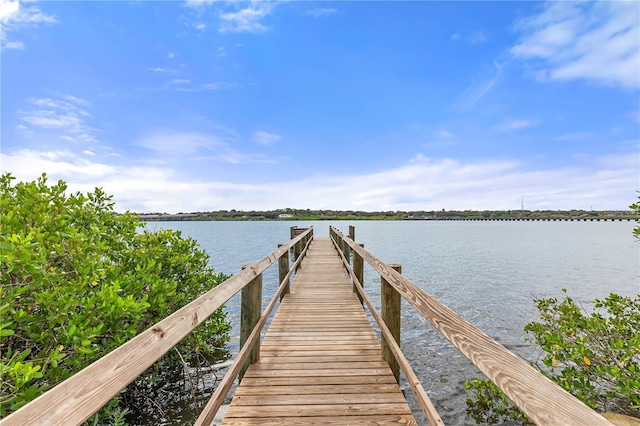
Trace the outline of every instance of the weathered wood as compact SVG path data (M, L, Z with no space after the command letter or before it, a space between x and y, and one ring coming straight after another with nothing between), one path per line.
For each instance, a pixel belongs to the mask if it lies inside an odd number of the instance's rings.
M399 293L383 278L381 278L381 310L382 318L392 335L396 343L400 346L401 316L401 298ZM390 348L386 337L382 336L381 341L382 357L389 365L394 374L397 382L399 383L400 369L399 365ZM402 271L401 265L397 264L391 264L390 267L399 273Z
M327 384L306 385L250 386L245 384L236 390L235 395L256 395L260 396L265 395L305 395L328 394L335 394L336 390L336 386ZM351 394L361 394L359 393L372 394L377 393L383 395L387 393L398 394L396 384L370 384L348 385L340 385L340 395Z
M244 347L247 342L250 335L261 316L262 302L262 274L260 274L242 289L241 298L240 348ZM250 365L258 361L260 357L260 343L259 339L253 346L250 353L239 374L239 380L241 381L246 371ZM281 292L284 293L284 287Z
M353 270L355 275L360 283L364 284L364 261L359 252L353 251ZM363 301L361 295L357 290L355 282L353 284L353 292L357 294L361 305L363 305ZM358 244L362 247L364 247L364 244Z
M1 426L26 425L70 425L81 424L163 355L172 348L254 278L260 274L307 233L298 236L288 243L180 309L68 379L0 421Z
M348 423L351 426L361 425L366 426L374 425L381 426L416 426L417 424L412 415L397 415L357 415L349 416ZM291 426L325 425L330 426L334 425L345 426L345 417L341 416L325 416L319 417L313 417L309 416L301 417L286 417L286 425ZM272 426L285 424L283 419L243 418L230 418L225 424L231 426L249 426L253 425Z
M234 400L235 405L240 406L265 406L288 405L307 405L330 404L334 405L353 404L401 403L406 403L403 395L397 392L383 393L363 393L362 391L357 393L334 393L311 394L312 395L302 394L268 395L264 394L258 395L235 395Z
M280 418L306 416L347 416L367 414L370 415L382 415L397 414L412 415L406 402L401 403L378 403L372 404L368 403L354 404L320 404L277 406L239 406L232 404L227 412L223 421L236 417L271 418ZM348 424L349 420L343 418L344 424Z
M355 244L351 244L351 248L362 256L371 266L427 319L432 323L434 327L450 341L475 365L507 395L534 423L544 425L612 425L607 420L533 368L525 361L514 354L403 276L385 264L372 254Z
M281 296L281 300L286 294L290 293L290 280L287 276L289 272L289 257L288 252L282 255L278 260L279 282L281 285L286 279L285 287ZM282 247L282 244L279 244L278 247Z
M261 345L261 359L248 369L223 420L223 424L233 424L235 418L247 424L269 424L273 421L296 424L302 418L316 418L311 424L352 424L351 417L358 417L354 424L375 424L377 418L385 425L385 418L392 422L404 421L415 424L405 400L387 363L380 358L380 345L352 287L348 275L330 240L314 240L304 261L291 286L291 292L284 298Z
M281 285L267 306L263 314L249 336L244 347L242 347L227 373L219 384L194 424L196 426L207 426L211 424L217 412L223 403L224 399L234 382L242 367L249 357L252 347L260 338L261 331L270 315L278 300L280 295L284 290L284 286ZM309 245L308 243L303 250L298 260L294 263L293 268L303 259ZM293 273L290 270L289 274Z
M364 291L361 283L352 272L352 278L362 298L380 329L381 335L386 338L388 346L403 372L412 390L417 401L421 407L431 426L436 425L443 426L444 424L438 413L422 385L418 379L394 338L381 316L377 311L375 307ZM343 256L343 262L346 266L346 260ZM397 382L396 378L393 379Z
M347 242L346 242L344 238L341 239L342 243L342 252L346 259L348 264L350 264L350 259L351 259L349 246Z

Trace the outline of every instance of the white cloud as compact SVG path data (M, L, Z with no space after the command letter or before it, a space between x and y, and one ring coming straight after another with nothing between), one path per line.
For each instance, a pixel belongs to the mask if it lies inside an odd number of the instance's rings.
M48 23L50 24L58 22L55 16L44 13L38 8L34 6L25 7L19 1L1 0L0 3L0 23L7 25L34 24Z
M537 78L544 80L568 80L581 79L602 85L636 89L640 88L640 3L633 1L604 1L574 2L561 1L545 4L543 12L522 20L516 24L515 28L521 35L518 44L511 48L511 54L515 57L524 60L536 60Z
M585 139L594 135L590 132L574 132L572 133L566 133L558 136L554 138L554 140L565 141L577 141Z
M164 68L159 67L155 67L153 68L149 68L149 70L155 72L160 73L164 73L169 72L169 70Z
M4 48L7 49L24 50L25 48L25 46L23 42L19 41L7 41L5 45L4 43Z
M315 17L322 17L334 15L339 12L338 11L338 10L334 8L315 8L307 11L306 14Z
M190 7L194 7L196 8L206 6L214 3L220 0L186 0L186 5Z
M30 98L29 101L31 108L27 110L19 110L18 114L22 121L31 125L31 129L35 129L46 130L50 136L52 131L58 131L57 135L59 139L76 142L86 143L97 142L94 136L95 130L88 125L86 121L91 115L85 108L90 105L88 101L74 96L62 94L57 98Z
M223 126L217 126L208 132L162 130L158 130L147 135L134 142L135 145L145 148L156 154L151 160L155 159L162 164L185 160L204 161L232 164L240 164L261 162L262 163L271 163L275 160L259 155L240 152L232 146L240 139L234 131Z
M521 120L509 120L504 122L498 126L498 130L509 131L518 130L533 126L537 124L536 122L528 120L524 120L520 119Z
M201 90L217 90L221 88L221 85L217 83L206 83L199 86L203 89Z
M446 139L451 138L455 135L453 133L445 130L439 130L437 133L440 138L444 138Z
M20 180L33 180L46 171L51 180L65 179L71 191L89 191L101 186L109 194L113 194L117 211L155 212L202 211L222 209L272 209L290 206L293 199L300 208L321 208L367 210L513 209L519 207L523 194L530 209L569 209L573 208L624 209L636 195L638 168L637 154L613 155L583 159L572 166L539 170L528 170L519 162L506 160L484 160L462 161L450 159L432 159L420 154L403 166L376 173L318 176L282 181L265 181L254 184L187 178L171 168L162 166L146 167L111 165L62 151L38 151L24 150L0 154L2 170L10 172Z
M464 36L459 32L453 33L450 37L451 40L454 41L462 40L468 44L482 44L490 39L489 35L483 31L479 30L480 31L475 31Z
M270 28L260 22L272 12L272 3L264 2L262 3L255 3L250 6L235 12L221 12L219 17L221 21L219 29L220 33L237 32L262 33Z
M195 23L194 27L199 30L202 31L206 29L206 24L201 22L196 24Z
M478 31L471 33L467 38L468 43L473 44L481 44L489 40L489 37L485 32L481 31Z
M169 52L167 55L168 59L172 59L176 57L177 55L177 54L173 52Z
M263 145L271 145L280 141L281 140L281 136L277 134L264 131L255 131L252 135L252 140L257 143Z
M187 79L172 79L166 84L171 85L178 85L187 84L191 82L191 80Z
M26 149L22 149L8 154L2 153L2 172L10 172L20 179L25 180L33 180L39 176L44 172L53 176L57 179L68 179L71 181L81 181L92 178L93 179L100 178L114 173L116 169L108 165L92 162L68 151L46 151L42 152Z
M9 21L12 17L16 16L20 9L19 1L8 1L2 0L0 3L0 22L5 23Z
M193 132L182 132L159 130L144 137L135 142L135 144L142 147L156 152L162 155L171 158L178 156L191 156L202 151L209 151L218 148L228 147L228 144L224 137L205 133Z
M477 103L493 89L502 77L504 64L500 64L496 61L493 62L494 68L488 76L485 76L479 79L475 79L472 83L456 101L452 107L455 110L464 111L469 110L474 107Z
M53 24L58 22L56 18L43 12L38 8L34 6L25 7L24 4L17 0L0 0L0 38L2 41L2 49L11 49L22 50L26 47L22 41L14 41L8 40L8 34L18 29L26 27L37 27L41 24Z

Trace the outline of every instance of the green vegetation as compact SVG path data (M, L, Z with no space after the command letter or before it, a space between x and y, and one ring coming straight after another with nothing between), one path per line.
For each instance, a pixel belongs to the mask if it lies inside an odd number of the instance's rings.
M640 294L633 298L611 294L603 300L595 300L588 312L567 295L564 289L565 297L561 300L554 298L542 298L534 300L540 315L540 321L526 324L525 330L533 336L532 341L544 352L534 365L543 374L591 407L599 411L610 411L640 417ZM497 424L512 419L519 420L526 424L532 424L490 380L475 378L466 382L466 388L473 391L473 396L467 399L467 414L479 423ZM632 205L639 225L633 232L640 239L640 202Z
M14 411L221 282L228 277L214 271L208 264L209 259L192 238L181 238L180 232L170 231L149 232L139 230L141 226L138 216L114 214L112 199L99 189L85 195L79 193L67 196L64 181L48 187L45 174L35 182L11 182L15 179L6 173L0 179L0 220L2 224L0 241L0 418ZM178 345L183 356L210 354L228 341L229 325L222 310L219 310ZM116 399L102 411L118 424L125 413ZM155 368L182 368L178 355L171 351Z
M632 211L590 211L580 210L558 211L531 211L527 210L497 211L474 211L470 210L460 211L379 211L375 212L355 211L295 209L288 208L284 209L265 211L250 211L224 210L205 212L179 213L175 215L163 213L149 213L140 215L140 219L149 221L172 220L195 221L251 221L274 220L302 220L306 221L315 220L634 220L635 216Z

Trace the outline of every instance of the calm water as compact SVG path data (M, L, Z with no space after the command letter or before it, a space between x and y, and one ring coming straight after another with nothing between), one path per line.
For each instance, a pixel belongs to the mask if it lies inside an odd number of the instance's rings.
M611 292L631 296L640 293L640 275L639 244L632 236L634 222L515 222L343 221L288 222L154 222L147 225L150 230L165 228L180 230L183 234L195 238L211 257L211 264L220 272L237 273L243 265L256 262L288 239L290 226L306 227L313 225L316 237L327 237L330 224L346 233L349 225L356 225L356 241L366 244L365 248L387 263L401 263L405 276L511 350L528 359L537 355L526 341L522 329L525 323L537 319L533 299L537 297L560 296L562 287L576 300L587 303L595 298L603 298ZM464 415L464 381L480 373L423 318L408 305L403 305L402 348L447 424L474 424ZM238 352L239 302L236 295L227 305L228 316L234 323L230 352ZM368 293L379 307L379 277L370 267L365 272L365 283ZM277 264L264 275L264 304L268 302L277 285Z

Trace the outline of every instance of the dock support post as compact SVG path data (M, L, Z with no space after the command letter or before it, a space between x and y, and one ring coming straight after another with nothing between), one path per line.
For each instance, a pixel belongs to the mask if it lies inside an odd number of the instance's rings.
M382 298L381 310L383 320L393 336L397 344L400 345L401 306L401 295L383 278L381 278L381 300ZM398 383L400 370L399 366L393 355L385 338L382 335L382 357L389 365ZM401 265L397 264L388 265L399 273L402 273Z
M262 273L250 282L242 289L241 296L241 318L240 341L240 348L243 347L261 316L262 302ZM260 341L258 340L252 350L247 360L241 369L239 376L239 381L241 381L246 371L250 365L256 362L260 359Z
M294 261L297 260L298 256L299 256L300 250L299 244L294 244L292 247L292 254ZM292 226L290 229L290 237L291 239L295 238L296 234L296 226Z
M354 273L358 280L361 284L364 290L364 262L362 257L355 251L353 253L353 269ZM360 301L361 305L363 305L363 298L357 290L354 283L353 290L357 295ZM364 244L359 244L360 246L364 248Z
M279 283L282 283L289 271L289 254L287 250L284 254L282 254L278 260ZM284 290L280 296L280 300L282 300L286 294L290 292L290 279L287 279ZM280 247L284 244L278 244L278 247Z

